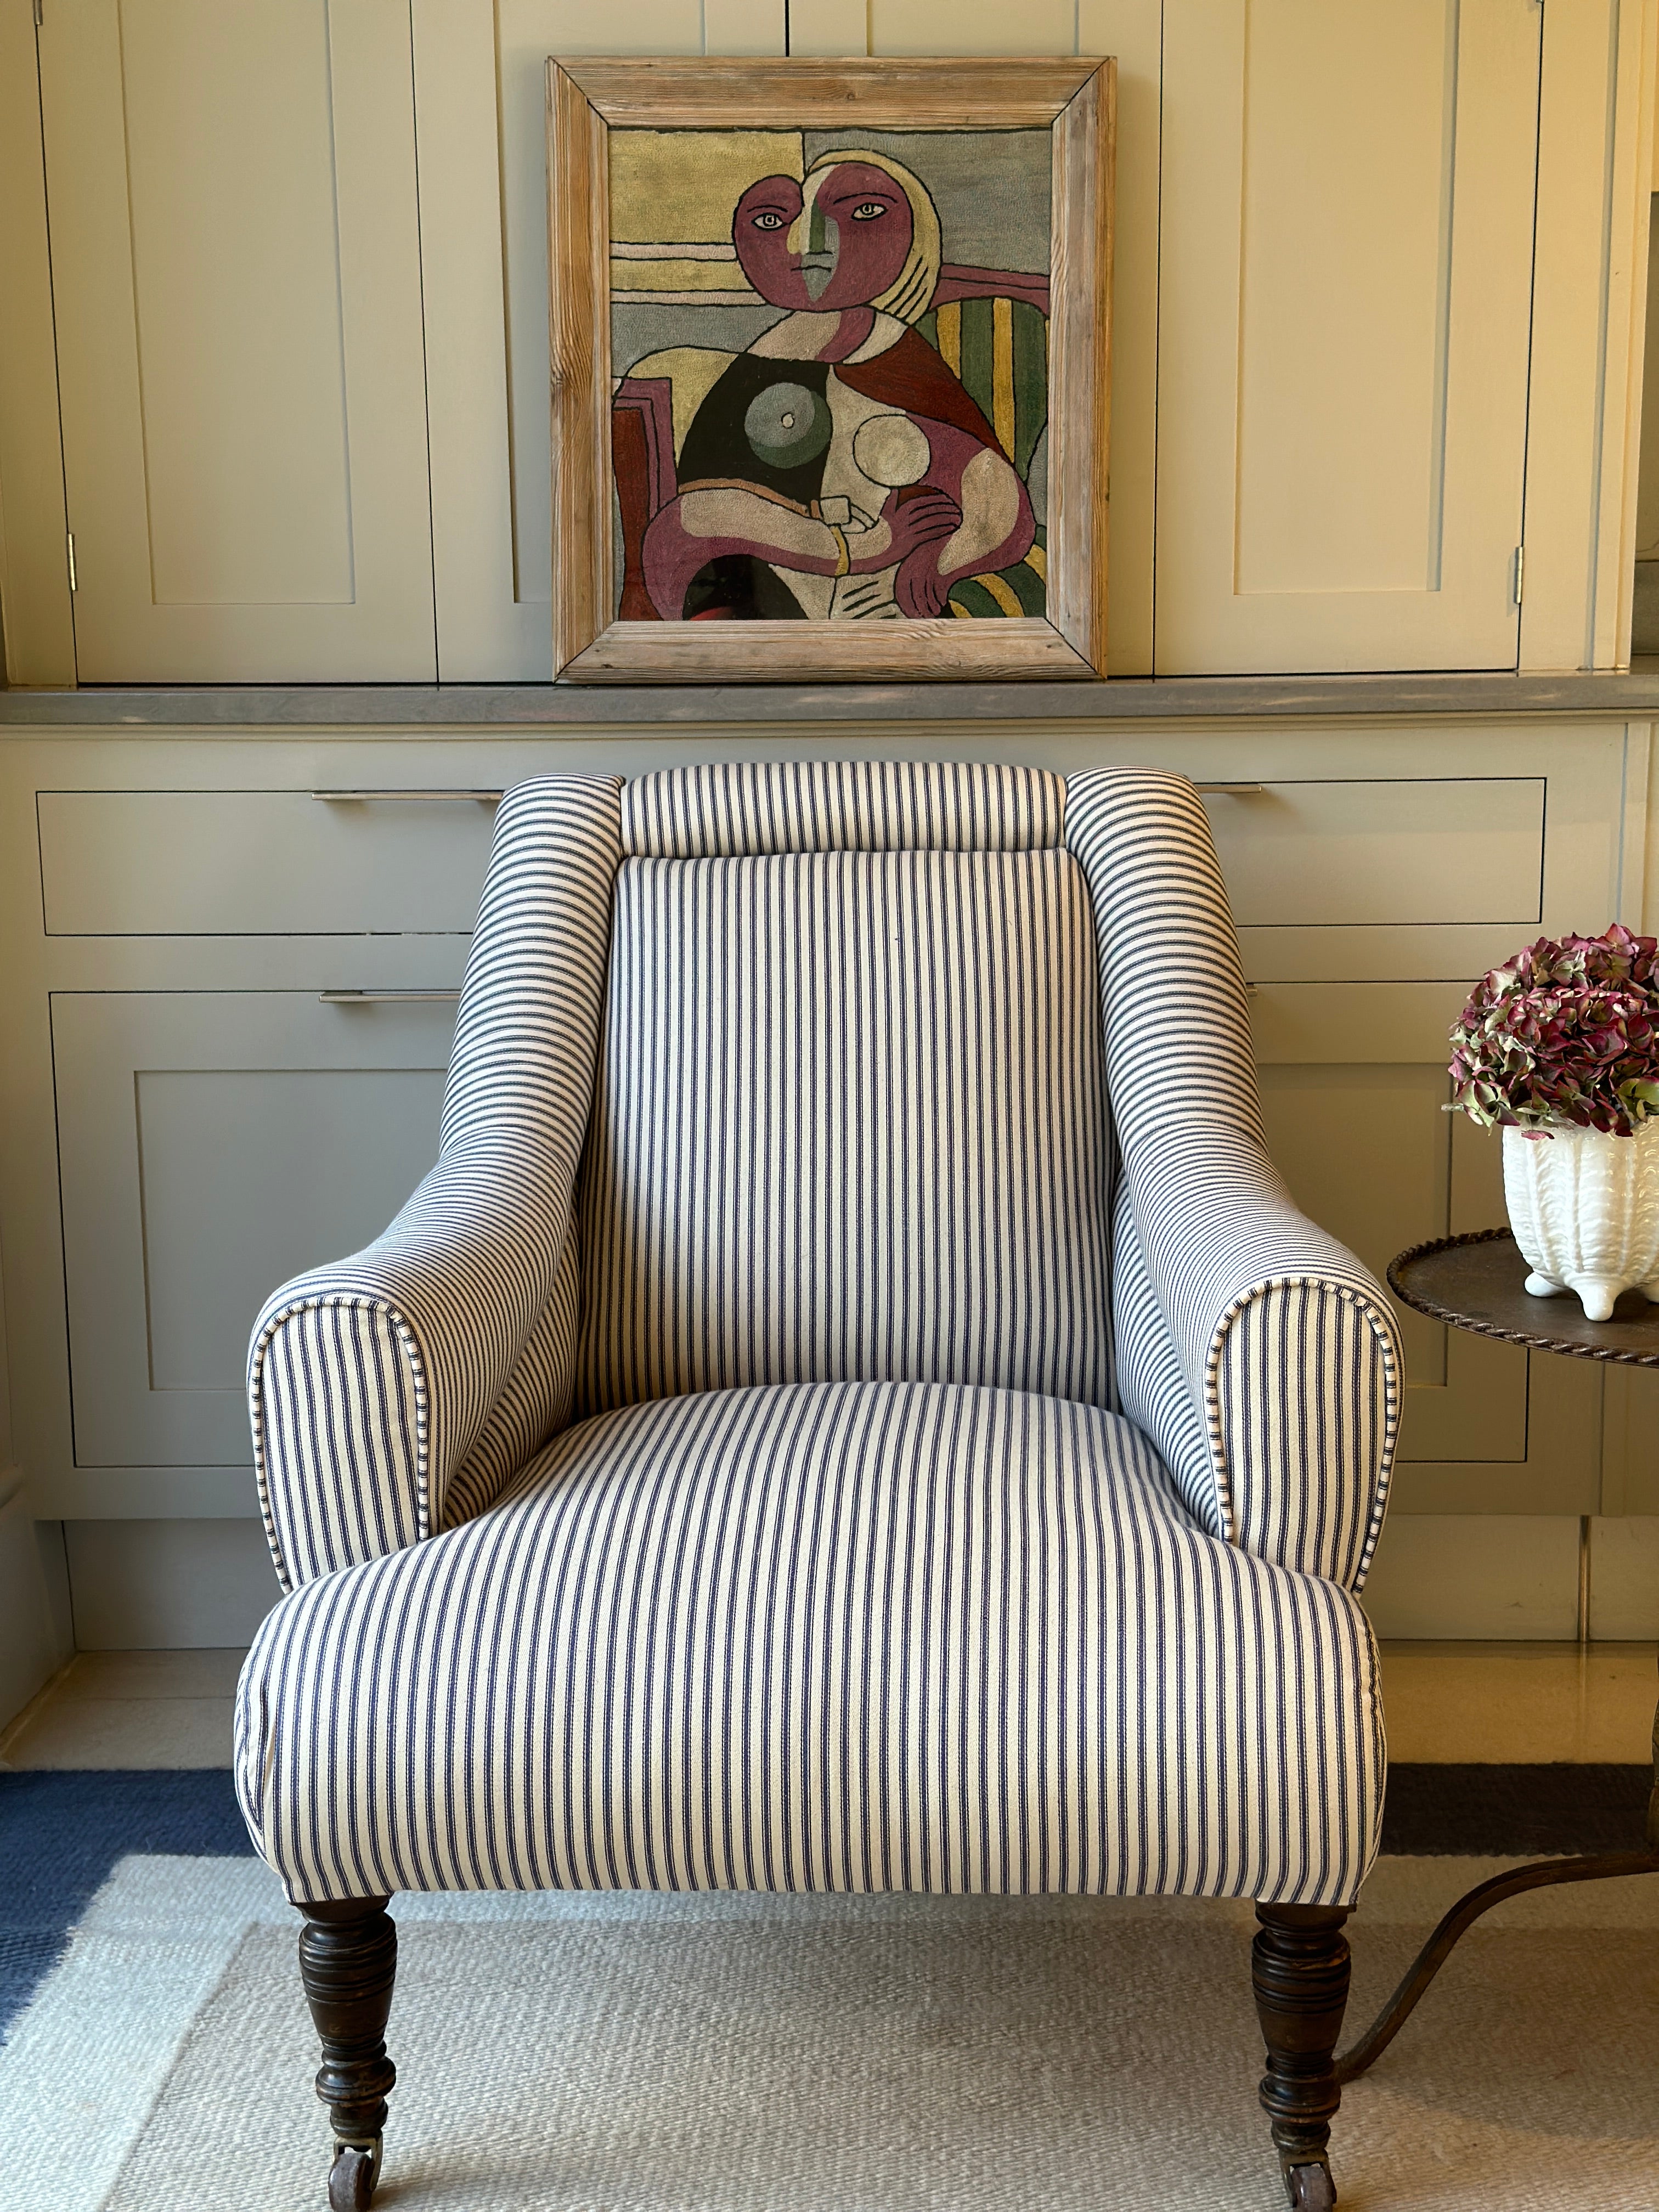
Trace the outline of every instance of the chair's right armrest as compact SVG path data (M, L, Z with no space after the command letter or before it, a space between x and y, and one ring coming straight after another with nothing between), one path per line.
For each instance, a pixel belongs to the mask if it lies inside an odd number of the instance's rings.
M453 1154L436 1165L383 1236L358 1254L297 1278L275 1292L255 1322L248 1359L248 1392L261 1507L277 1572L286 1588L416 1541L441 1525L447 1487L481 1431L555 1285L568 1228L551 1163Z
M1120 1385L1125 1407L1153 1439L1192 1510L1219 1535L1304 1571L1360 1587L1382 1522L1404 1382L1396 1324L1382 1289L1340 1243L1301 1214L1268 1157L1257 1083L1249 995L1220 866L1200 793L1185 776L1127 767L1068 778L1065 836L1088 880L1098 938L1107 1078L1123 1175L1115 1231L1115 1302Z

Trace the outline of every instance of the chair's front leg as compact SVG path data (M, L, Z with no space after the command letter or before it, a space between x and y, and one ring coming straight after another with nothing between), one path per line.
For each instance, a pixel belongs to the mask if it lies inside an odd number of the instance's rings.
M1329 2124L1339 2107L1340 2091L1333 2063L1349 1990L1351 1954L1341 1929L1348 1915L1346 1908L1257 1904L1259 1930L1252 1948L1253 1990L1267 2048L1267 2071L1261 2085L1261 2100L1269 2117L1289 2202L1301 2212L1325 2212L1337 2202L1328 2158Z
M317 2094L328 2108L336 2141L329 2185L331 2212L365 2212L379 2178L387 2095L396 2081L395 2069L386 2055L384 2035L391 2006L397 1962L397 1930L382 1898L299 1904L306 1920L298 1944L303 1989L323 2046L323 2064L316 2078Z

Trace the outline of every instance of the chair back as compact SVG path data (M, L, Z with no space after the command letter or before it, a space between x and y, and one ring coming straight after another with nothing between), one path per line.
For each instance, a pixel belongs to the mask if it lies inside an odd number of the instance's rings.
M576 1416L643 1400L749 1384L801 1381L913 1379L994 1385L1105 1407L1111 1396L1109 1240L1113 1146L1105 1089L1095 921L1082 869L1063 844L1064 781L1036 770L980 764L750 763L671 771L624 787L604 1033L579 1206L582 1320L576 1366Z

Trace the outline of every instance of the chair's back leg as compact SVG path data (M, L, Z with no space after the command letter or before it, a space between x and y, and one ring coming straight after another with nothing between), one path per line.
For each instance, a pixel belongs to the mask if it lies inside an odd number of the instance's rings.
M1269 2117L1289 2202L1301 2212L1324 2212L1337 2201L1327 2157L1331 2121L1339 2106L1340 2092L1333 2062L1348 1995L1351 1954L1341 1929L1348 1915L1346 1908L1257 1904L1258 1931L1252 1948L1253 1991L1267 2048L1267 2070L1261 2086L1261 2100Z
M299 1904L306 1922L298 1943L304 1992L322 2043L324 2063L316 2077L317 2094L328 2108L336 2142L329 2191L331 2212L364 2212L379 2175L387 2095L396 2081L395 2069L386 2055L384 2036L392 1996L397 1960L397 1931L382 1898Z

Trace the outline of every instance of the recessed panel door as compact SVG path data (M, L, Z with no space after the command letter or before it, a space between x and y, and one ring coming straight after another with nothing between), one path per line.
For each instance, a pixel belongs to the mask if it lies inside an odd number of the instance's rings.
M251 1459L243 1371L251 1326L265 1297L289 1276L361 1249L385 1227L435 1159L441 1094L454 1017L453 1001L324 1003L315 992L56 994L52 1011L76 1462L78 1468L241 1468Z
M1514 668L1518 653L1517 574L1525 463L1541 16L1536 0L1182 0L1165 8L1158 364L1156 663L1159 673Z
M70 525L76 545L76 660L82 682L433 680L435 663L409 8L386 0L68 0L45 9L40 40L52 254Z

